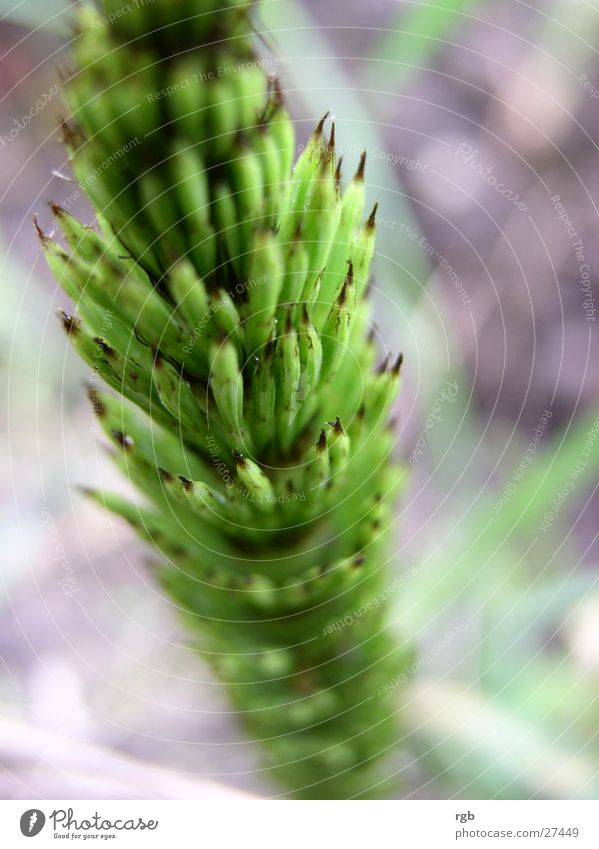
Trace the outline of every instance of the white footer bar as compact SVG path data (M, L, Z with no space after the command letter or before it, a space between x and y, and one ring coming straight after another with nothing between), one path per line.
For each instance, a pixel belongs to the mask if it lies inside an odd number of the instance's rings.
M50 801L30 800L0 802L0 846L12 849L19 846L112 845L120 847L163 847L170 849L258 846L262 849L353 849L386 849L391 846L400 849L443 849L447 847L547 847L553 849L599 849L599 803L592 801L378 801L305 802L244 800L240 801L108 801L98 800Z

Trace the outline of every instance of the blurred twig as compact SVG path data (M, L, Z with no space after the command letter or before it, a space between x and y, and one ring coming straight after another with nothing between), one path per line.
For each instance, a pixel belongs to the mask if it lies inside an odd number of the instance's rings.
M0 718L0 763L4 765L3 796L11 795L29 799L33 794L48 795L52 798L113 798L199 800L252 798L247 794L206 779L186 779L160 768L140 762L116 752L24 722ZM6 785L8 775L12 776L10 786ZM22 793L17 792L20 784Z

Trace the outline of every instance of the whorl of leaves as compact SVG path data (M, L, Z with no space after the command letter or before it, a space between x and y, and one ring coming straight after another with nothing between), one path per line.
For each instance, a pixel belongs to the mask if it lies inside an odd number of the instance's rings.
M86 4L78 9L72 49L73 67L65 69L65 95L72 113L62 127L75 175L97 211L98 228L84 226L58 205L53 207L67 251L51 234L37 230L53 273L74 304L73 315L61 314L69 339L94 372L91 401L123 471L144 497L138 505L105 491L89 494L128 522L161 553L159 580L220 679L252 738L262 742L269 773L298 796L340 798L378 792L376 766L396 738L392 689L385 685L401 669L402 655L389 636L385 538L401 473L389 457L394 438L386 420L398 386L401 358L378 367L365 296L374 244L376 210L364 210L364 154L344 191L331 122L323 117L295 165L295 135L278 85L257 57L249 6L232 0L155 0L122 6L120 0L106 0L100 12ZM99 377L115 392L99 391Z

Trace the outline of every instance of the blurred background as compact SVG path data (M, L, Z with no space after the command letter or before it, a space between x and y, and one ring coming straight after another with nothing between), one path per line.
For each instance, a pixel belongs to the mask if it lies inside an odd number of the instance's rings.
M373 296L380 336L389 350L405 352L404 381L396 418L397 449L411 475L400 502L391 554L398 587L393 594L393 618L399 639L413 643L415 660L396 687L402 737L387 769L397 775L397 795L410 798L599 798L599 494L599 382L597 320L599 161L599 3L594 0L369 0L264 0L256 28L268 31L260 50L276 57L301 144L325 110L333 110L347 179L368 149L367 183L371 201L380 201ZM69 348L54 311L64 303L39 252L31 223L33 213L50 229L49 201L65 202L87 223L94 217L72 178L57 128L62 113L57 67L65 67L69 40L68 5L60 0L3 0L0 4L0 277L2 288L0 366L3 384L2 560L0 570L0 795L5 798L200 798L230 794L277 795L209 673L187 643L182 627L146 568L146 552L129 529L87 503L75 488L81 484L123 486L107 457L85 396L86 369Z

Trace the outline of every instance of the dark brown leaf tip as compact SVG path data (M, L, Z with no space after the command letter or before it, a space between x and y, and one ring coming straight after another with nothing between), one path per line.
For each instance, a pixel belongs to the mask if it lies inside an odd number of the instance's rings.
M400 373L401 367L403 363L404 357L403 353L400 352L392 368L393 373L397 375Z
M268 76L267 99L264 108L259 116L258 123L259 127L263 132L267 127L268 123L276 112L284 105L284 100L279 79L275 74Z
M347 276L344 281L337 300L337 306L341 308L345 303L347 298L348 290L352 282Z
M366 223L366 230L371 231L375 229L376 223L376 216L379 204L380 203L376 202L368 219Z
M340 156L337 163L336 169L334 174L334 178L337 189L339 193L341 190L342 174L342 170L343 156Z
M113 428L112 433L113 437L118 444L125 450L130 450L134 446L134 442L133 438L120 431Z
M61 141L69 146L74 145L80 136L75 126L65 119L61 119L59 124L61 132Z
M106 356L111 357L114 355L114 351L102 337L94 337L93 340L98 347Z
M328 423L334 430L338 434L343 434L343 428L341 424L340 417L337 415L334 421L329 421Z
M366 558L363 554L356 554L353 559L352 563L352 567L357 568L361 567L364 563Z
M42 229L39 223L38 215L34 213L33 218L33 222L36 233L40 242L43 247L50 243L52 236L52 234L45 233Z
M236 466L244 468L247 465L246 460L243 454L237 451L233 451L233 456Z
M366 162L367 156L367 151L363 150L361 154L359 163L358 168L354 177L354 181L359 182L363 182L365 173Z
M330 134L328 142L324 145L323 150L323 164L329 164L332 160L334 156L335 148L335 124L332 120Z
M58 317L62 320L64 331L69 335L76 333L79 329L80 322L75 316L67 314L64 310L60 309L57 312Z
M53 201L51 201L49 205L53 213L58 220L63 216L67 215L66 210L59 204Z
M173 475L162 467L156 467L160 478L165 482L171 482L173 479Z
M327 119L330 114L330 110L328 110L322 117L319 122L313 134L313 138L318 139L322 137L323 133L324 125Z
M178 479L181 483L183 489L187 492L193 491L193 482L184 476L182 475L177 475Z
M327 435L326 430L322 427L319 437L318 441L316 446L319 451L322 452L326 450L327 444Z
M287 311L285 326L285 334L290 335L293 329L292 312L291 307Z

